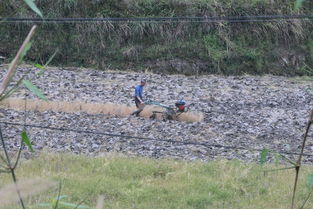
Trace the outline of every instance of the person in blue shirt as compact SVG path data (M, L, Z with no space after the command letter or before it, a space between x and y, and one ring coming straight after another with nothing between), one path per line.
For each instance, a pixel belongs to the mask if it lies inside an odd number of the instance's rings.
M144 106L143 93L143 87L145 86L146 82L145 80L141 80L140 84L135 87L135 93L134 97L136 106L137 108L138 109L131 114L134 115L139 116L140 112L144 111L143 110L145 105Z

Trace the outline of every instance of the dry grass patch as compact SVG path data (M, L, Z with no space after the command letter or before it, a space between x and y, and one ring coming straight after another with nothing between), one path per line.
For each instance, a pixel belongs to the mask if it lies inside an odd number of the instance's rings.
M92 103L76 102L54 101L31 100L27 100L26 106L28 110L39 111L51 111L60 112L73 113L82 112L90 114L103 114L120 116L125 117L129 115L136 110L136 106L129 106L124 104L104 103ZM0 103L0 106L4 108L19 110L24 110L25 106L25 100L17 98L11 98L5 100ZM178 121L193 122L199 122L203 120L203 114L195 112L187 112L179 115L177 119ZM162 108L150 105L146 105L144 109L140 115L147 118L151 117L153 111L165 111ZM157 114L157 119L162 119L161 114Z

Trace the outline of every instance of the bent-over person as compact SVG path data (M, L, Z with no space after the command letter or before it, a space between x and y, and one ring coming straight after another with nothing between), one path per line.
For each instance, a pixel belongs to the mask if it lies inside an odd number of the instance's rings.
M135 103L137 108L138 109L131 114L134 115L139 116L139 114L143 111L145 104L144 106L143 93L143 87L145 86L146 82L145 80L141 80L140 84L135 87L135 97L134 95Z

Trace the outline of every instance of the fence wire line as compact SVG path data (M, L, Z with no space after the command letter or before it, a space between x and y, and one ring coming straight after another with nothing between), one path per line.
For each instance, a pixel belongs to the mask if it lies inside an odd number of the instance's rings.
M0 18L0 21L10 23L17 23L21 22L30 23L73 23L96 22L150 22L161 23L174 22L209 23L231 22L235 23L246 22L264 22L271 21L284 20L289 21L297 19L309 20L313 19L313 14L306 14L304 15L274 15L252 16L218 16L186 17L127 17L117 18L113 17L97 18L15 18L11 17L5 18Z
M217 148L224 148L230 150L243 150L252 152L253 151L261 152L264 149L249 148L243 147L231 146L216 144L203 143L191 141L182 141L166 139L162 139L146 137L132 136L130 135L116 134L94 130L82 130L66 128L53 127L49 126L44 126L32 124L23 124L10 122L6 122L0 121L0 123L7 125L9 125L27 127L43 129L55 130L59 131L68 132L83 133L88 134L101 135L115 137L131 139L138 139L150 141L155 141L171 143L177 144L188 145L195 145L202 146L208 148L216 147ZM268 150L271 152L280 153L278 154L295 155L300 155L300 153L290 152L284 151ZM303 156L312 157L313 157L313 154L308 154L304 153Z

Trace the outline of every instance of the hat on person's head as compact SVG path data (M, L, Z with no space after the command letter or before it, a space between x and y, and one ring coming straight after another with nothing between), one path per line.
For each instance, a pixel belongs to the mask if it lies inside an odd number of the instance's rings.
M146 81L147 80L143 79L142 78L141 83L146 83Z

